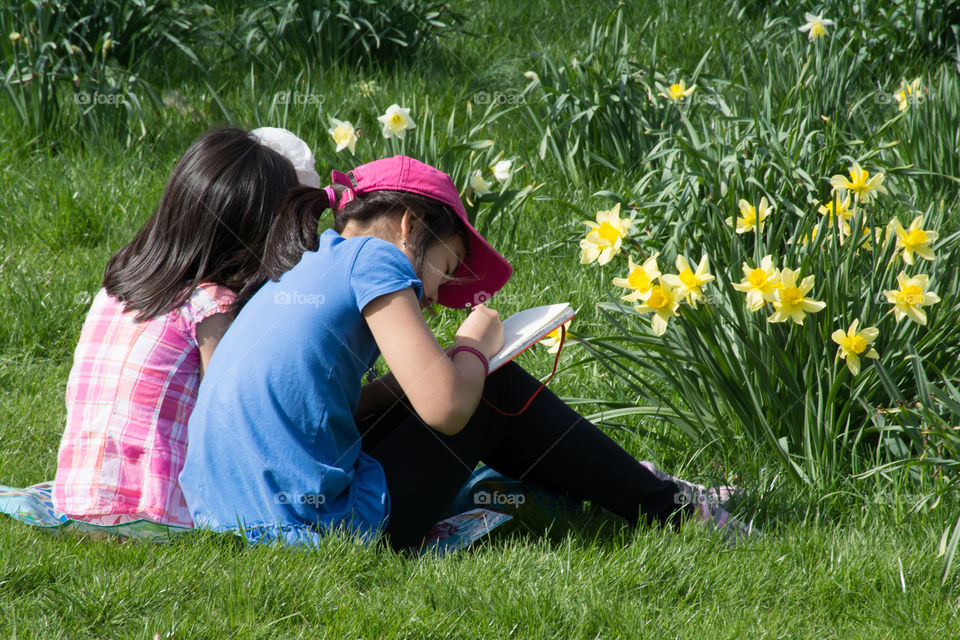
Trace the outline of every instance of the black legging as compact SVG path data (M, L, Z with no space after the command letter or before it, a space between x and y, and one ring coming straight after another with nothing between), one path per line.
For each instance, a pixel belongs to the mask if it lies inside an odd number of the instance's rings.
M591 500L636 525L641 513L650 521L664 521L682 507L676 497L680 489L676 483L659 479L605 434L565 404L545 387L522 414L512 417L501 415L482 400L462 431L449 437L425 425L405 403L399 401L386 412L357 420L363 440L361 447L383 465L392 504L386 534L395 549L417 548L433 524L440 518L480 460L502 474L581 499ZM517 412L541 384L513 361L487 376L482 396L504 412Z

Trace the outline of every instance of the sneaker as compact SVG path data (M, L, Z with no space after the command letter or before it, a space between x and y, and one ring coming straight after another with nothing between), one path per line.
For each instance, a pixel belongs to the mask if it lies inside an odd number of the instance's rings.
M710 530L718 532L723 537L724 541L732 546L736 546L761 537L760 531L751 524L744 523L725 509L714 499L702 493L696 493L690 494L684 491L685 498L689 500L694 509L695 515L695 521Z
M649 461L641 461L640 464L653 474L660 480L668 480L674 482L679 485L682 491L692 496L698 494L703 495L706 499L711 500L720 505L724 505L730 500L740 491L739 487L732 485L723 485L716 487L708 488L704 485L690 482L673 476L666 473L661 470L653 463Z

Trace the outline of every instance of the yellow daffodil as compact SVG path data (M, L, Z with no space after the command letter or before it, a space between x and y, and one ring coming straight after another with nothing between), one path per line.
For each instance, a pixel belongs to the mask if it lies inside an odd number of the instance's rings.
M860 248L865 250L872 251L872 244L874 240L879 243L883 233L883 230L879 228L871 229L867 224L863 224L861 228L861 234L860 239L861 243ZM852 232L849 223L844 222L841 226L839 237L841 246L847 237L851 236Z
M817 225L812 228L810 233L801 237L799 240L799 244L802 246L808 245L807 244L814 241L819 233L820 225ZM792 239L788 242L792 244L797 239L791 238Z
M938 239L938 233L931 231L927 231L921 228L922 216L918 216L913 219L908 229L904 229L901 223L895 217L892 221L893 229L896 235L896 251L902 250L902 257L905 263L913 266L915 258L914 254L931 261L935 259L935 255L929 245Z
M796 283L797 271L784 268L781 272L781 285L773 302L775 312L768 318L768 322L775 323L791 319L798 325L802 325L806 314L818 312L825 308L826 303L806 297L815 284L815 276L811 275L804 278L798 286Z
M342 121L335 118L331 118L332 125L334 126L327 131L333 138L337 145L336 152L339 152L346 148L350 150L351 154L355 154L355 149L358 139L353 125L348 121Z
M620 219L619 215L620 206L619 202L610 210L597 212L596 222L584 221L583 224L587 225L591 230L586 237L579 242L582 250L580 264L589 264L596 261L602 266L610 261L620 250L622 240L626 235L632 222L629 218Z
M688 88L685 85L684 81L682 80L677 83L672 85L667 89L667 93L658 93L659 96L670 99L675 102L682 102L694 92L696 88L695 84Z
M539 344L548 347L548 353L554 354L559 350L560 342L560 326L544 336L539 342ZM566 328L566 336L569 337L569 327L572 321L571 319L562 325L565 330Z
M660 277L658 284L652 286L648 292L643 296L641 304L634 306L634 310L638 313L654 313L651 322L651 327L656 335L661 336L665 333L670 316L676 315L679 304L678 297L675 290Z
M759 268L751 268L745 261L742 266L744 278L740 283L733 283L732 286L737 290L746 293L747 308L754 313L762 308L766 302L773 302L780 285L780 271L773 266L772 255L767 255L762 258Z
M925 291L929 284L928 276L923 273L909 278L902 270L897 277L899 289L895 290L883 290L888 302L894 304L893 313L897 323L905 316L921 325L926 325L926 313L922 307L937 303L941 300L936 294Z
M685 299L693 308L697 308L697 302L703 298L701 287L705 284L714 280L714 276L709 273L709 267L708 256L703 255L694 273L684 255L678 255L676 261L678 275L670 274L663 275L662 279L668 284L675 289L678 296Z
M884 174L878 172L875 176L870 177L869 172L861 168L858 163L854 163L849 170L850 180L840 174L832 176L830 182L834 189L848 189L856 194L857 198L860 203L867 203L875 194L872 192L887 193L886 188L882 185Z
M837 217L839 223L844 223L854 216L854 212L850 207L850 197L848 193L844 192L842 201L838 196L818 207L818 212L822 215L828 217L828 224L832 225L834 221L834 217ZM833 210L836 206L836 211Z
M898 111L903 111L907 109L910 102L916 100L920 90L920 79L916 78L912 82L908 83L902 80L900 88L898 92L894 94L894 98L898 106Z
M403 139L405 135L405 130L417 127L409 114L410 108L401 108L398 104L393 104L387 109L385 114L377 118L383 125L383 134L384 138L389 138L393 136Z
M509 179L511 172L512 164L512 160L502 160L493 165L492 170L495 178L502 183Z
M628 256L628 278L613 278L613 284L618 287L632 289L631 293L621 297L622 300L632 303L650 290L655 280L661 276L657 263L658 253L645 260L642 266L638 266L632 261L632 257Z
M14 31L9 34L9 38L14 44L22 39L22 35L18 32Z
M805 13L805 18L808 22L797 30L803 32L809 32L808 36L810 40L815 40L826 35L826 26L832 26L836 23L830 19L825 19L820 15Z
M844 358L851 374L856 375L860 372L860 357L877 359L879 356L876 350L868 347L878 336L880 331L875 327L868 327L858 332L859 320L855 319L845 333L842 329L837 329L831 336L832 340L839 345L836 358Z
M765 220L768 216L771 209L767 201L766 197L762 197L758 208L756 208L744 199L739 200L740 217L736 218L736 233L741 234L752 231L757 232L762 232ZM734 227L733 217L725 219L726 225Z
M482 196L491 192L490 187L492 184L483 178L481 170L475 170L471 176L470 181L470 186L477 196Z

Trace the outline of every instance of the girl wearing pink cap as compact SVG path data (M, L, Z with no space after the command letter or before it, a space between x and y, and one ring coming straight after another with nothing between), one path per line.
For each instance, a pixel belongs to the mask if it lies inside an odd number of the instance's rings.
M497 312L483 304L474 307L447 349L438 344L421 313L434 302L455 308L490 298L511 275L511 267L470 225L455 186L446 174L402 155L333 174L334 185L321 189L302 188L290 194L303 218L275 231L261 274L263 285L246 303L210 361L189 424L190 444L180 482L196 525L242 533L248 541L311 545L328 530L345 529L365 537L384 533L395 549L416 549L480 461L513 478L598 504L630 521L668 521L684 510L723 527L727 513L713 505L694 506L677 499L681 486L652 472L545 388L519 416L502 415L523 407L541 384L513 362L488 375L486 361L502 347L502 329ZM361 380L382 353L391 373L362 386ZM333 228L316 236L317 220L327 206L333 209Z

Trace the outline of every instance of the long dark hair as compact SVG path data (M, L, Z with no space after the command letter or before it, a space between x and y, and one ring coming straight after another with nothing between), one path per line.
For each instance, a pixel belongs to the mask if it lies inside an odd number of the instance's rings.
M299 183L292 164L280 154L259 143L240 128L223 128L208 132L195 141L179 160L164 190L158 207L131 242L115 253L106 266L103 284L108 293L124 304L125 311L134 312L139 322L168 312L182 305L198 285L204 282L215 282L238 292L247 288L250 280L259 274L269 231L274 227L285 194Z
M460 237L469 252L469 235L458 214L450 207L434 199L409 192L385 190L359 194L340 210L336 210L324 190L307 187L297 187L287 193L268 236L262 261L258 272L238 295L233 309L239 310L261 286L270 280L277 280L300 261L305 252L317 250L319 245L318 226L321 217L327 208L334 209L334 230L340 234L351 219L366 226L382 219L401 216L408 209L418 216L423 224L412 240L416 263L414 269L418 277L422 277L424 255L432 243ZM335 184L333 188L338 198L346 188Z

